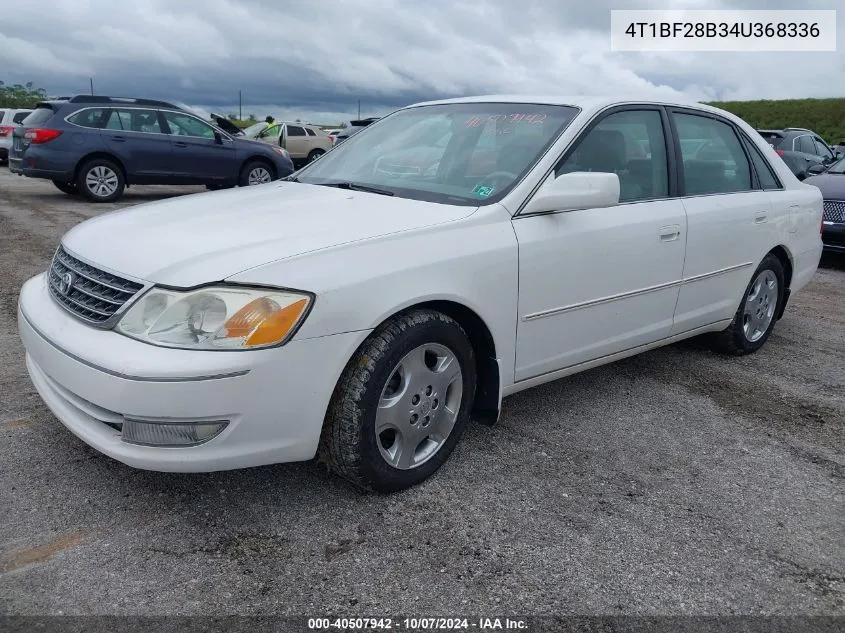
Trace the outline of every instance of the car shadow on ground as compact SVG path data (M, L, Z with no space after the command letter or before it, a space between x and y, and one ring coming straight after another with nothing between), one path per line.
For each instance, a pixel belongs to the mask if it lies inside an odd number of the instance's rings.
M824 252L821 258L819 265L820 268L824 268L836 270L845 270L845 253Z

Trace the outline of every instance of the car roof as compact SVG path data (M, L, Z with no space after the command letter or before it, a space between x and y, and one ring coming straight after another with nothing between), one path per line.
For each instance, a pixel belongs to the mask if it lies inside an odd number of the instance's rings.
M569 106L579 108L587 114L592 114L611 106L631 104L674 106L694 109L706 112L711 112L736 121L742 120L729 112L706 104L690 100L678 99L663 99L655 98L653 94L640 96L635 94L621 98L617 97L597 95L593 96L587 95L571 96L524 94L493 94L420 102L405 107L409 108L432 105L470 103L522 103Z

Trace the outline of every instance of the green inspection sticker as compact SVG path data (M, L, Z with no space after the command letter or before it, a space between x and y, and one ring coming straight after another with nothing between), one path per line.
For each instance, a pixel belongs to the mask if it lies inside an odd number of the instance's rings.
M481 197L489 197L493 193L494 189L493 187L480 184L479 183L472 191L473 194Z

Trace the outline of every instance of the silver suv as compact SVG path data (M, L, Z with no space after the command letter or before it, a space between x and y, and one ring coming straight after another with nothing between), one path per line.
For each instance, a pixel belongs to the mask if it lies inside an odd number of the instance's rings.
M13 139L13 130L23 122L23 120L33 111L30 109L20 109L0 108L0 164L6 164L8 161L9 151L12 145Z

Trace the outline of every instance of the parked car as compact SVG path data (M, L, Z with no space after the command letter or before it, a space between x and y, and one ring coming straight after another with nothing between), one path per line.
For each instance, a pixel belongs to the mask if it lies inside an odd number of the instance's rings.
M10 171L26 176L51 180L59 190L69 194L81 194L93 202L111 202L120 198L126 186L137 184L203 184L212 189L265 183L289 175L294 169L286 150L231 135L191 112L167 102L144 99L129 99L82 95L63 101L42 101L13 133L14 144L10 156Z
M289 153L295 164L299 165L313 161L319 158L332 147L332 140L316 126L295 123L275 122L258 134L257 140L271 145L284 147Z
M26 117L31 113L31 109L22 109L0 108L0 164L6 164L8 161L9 151L12 145L12 133L15 127L19 126Z
M350 137L356 134L379 119L375 117L372 118L348 121L346 126L339 131L334 137L334 145L338 144L346 140Z
M389 115L285 180L265 187L183 197L137 206L80 223L63 236L48 269L22 285L18 305L19 328L33 385L62 423L95 449L131 466L160 471L216 471L321 457L333 471L366 490L397 491L422 482L446 461L471 419L492 425L499 417L503 396L695 335L710 334L716 347L733 355L753 353L764 345L791 298L814 275L821 253L822 196L818 188L801 183L754 130L734 115L701 104L663 105L618 99L477 97L417 104ZM444 133L448 133L436 171L398 175L376 169L400 132L415 129L406 142L428 152ZM722 161L685 157L676 148L689 138L723 143L737 168L728 174ZM481 142L488 143L497 157L487 174L473 173L470 158ZM650 157L628 159L625 130L630 138L648 139Z
M822 164L827 165L836 160L836 151L829 146L821 137L810 130L803 128L786 128L782 130L756 130L779 154L787 151L796 152L808 161L808 164Z
M819 188L824 199L823 206L822 238L824 249L833 252L845 253L845 157L830 166L822 173L818 175L812 175L804 181L808 184L813 185Z

